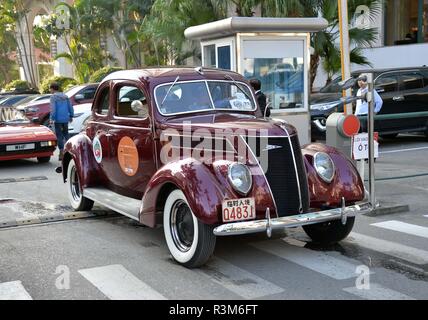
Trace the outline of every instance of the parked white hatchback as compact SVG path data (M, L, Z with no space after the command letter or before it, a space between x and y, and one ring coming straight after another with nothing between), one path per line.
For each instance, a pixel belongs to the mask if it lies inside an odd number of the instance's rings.
M84 128L86 124L89 120L91 116L91 113L92 103L86 103L84 104L76 105L72 108L74 108L74 115L73 120L69 125L69 134L70 136L75 135L81 132Z

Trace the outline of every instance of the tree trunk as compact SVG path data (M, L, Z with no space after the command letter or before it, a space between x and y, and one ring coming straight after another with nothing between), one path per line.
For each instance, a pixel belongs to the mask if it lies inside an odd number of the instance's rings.
M310 69L310 89L312 93L313 91L313 87L320 61L320 56L317 54L313 54L312 56L311 54Z

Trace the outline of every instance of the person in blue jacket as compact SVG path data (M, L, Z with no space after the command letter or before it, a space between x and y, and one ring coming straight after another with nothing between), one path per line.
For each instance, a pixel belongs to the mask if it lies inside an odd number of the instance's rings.
M63 155L64 143L68 140L69 136L68 131L68 123L71 123L73 119L74 113L73 107L69 98L64 93L60 92L60 86L56 83L52 83L50 86L50 91L52 95L50 99L50 125L54 127L58 142L59 154L59 160L62 161Z

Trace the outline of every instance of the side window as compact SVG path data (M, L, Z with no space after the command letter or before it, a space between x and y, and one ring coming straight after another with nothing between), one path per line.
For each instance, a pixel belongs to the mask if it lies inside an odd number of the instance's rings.
M115 115L119 117L134 118L139 118L143 119L148 117L148 107L146 98L143 91L137 87L133 86L122 86L117 91L117 99L116 106Z
M378 93L387 93L394 92L398 91L398 79L396 75L390 75L386 74L379 77L375 82L375 88Z
M97 102L96 109L96 113L102 115L107 115L108 113L110 102L110 92L109 87L105 87L100 93L100 97Z
M400 88L404 91L405 90L409 90L420 89L424 87L423 82L423 76L418 72L408 72L406 73L402 73L401 76L402 85L401 83L402 88Z
M87 88L81 91L80 94L82 94L84 96L84 100L91 100L93 99L97 88L95 87L89 87L91 88Z

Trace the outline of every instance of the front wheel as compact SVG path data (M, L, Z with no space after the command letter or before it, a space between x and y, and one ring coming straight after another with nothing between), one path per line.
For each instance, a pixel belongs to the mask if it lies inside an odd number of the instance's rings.
M67 171L67 178L68 194L69 200L71 205L75 211L88 211L92 209L94 203L92 200L88 199L83 196L83 189L82 189L76 165L74 160L70 160Z
M186 267L191 268L199 267L205 264L212 254L215 248L216 238L213 232L213 227L209 225L204 224L198 220L191 210L185 197L181 190L174 190L169 195L166 201L163 216L163 225L166 242L169 250L175 261Z
M303 226L303 228L307 235L311 238L313 242L318 244L327 245L334 244L344 239L349 235L352 230L355 221L355 217L348 217L347 221L345 225L342 224L341 220L337 220L323 223L315 224L311 225Z

